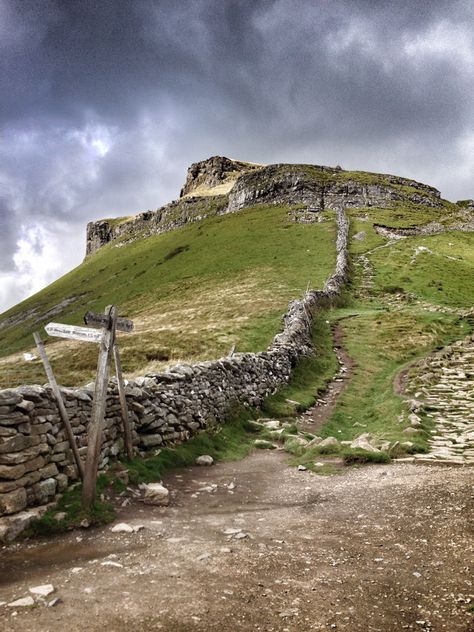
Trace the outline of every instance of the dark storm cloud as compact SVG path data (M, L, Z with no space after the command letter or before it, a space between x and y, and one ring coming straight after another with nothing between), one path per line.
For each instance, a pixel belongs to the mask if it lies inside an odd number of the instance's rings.
M23 279L25 294L80 260L85 220L140 211L176 197L188 163L218 153L261 162L304 161L402 173L439 186L448 197L470 197L474 148L473 116L474 14L472 2L419 1L205 0L0 0L0 257L3 285L0 306L12 301L8 288L16 286L15 300L20 295L14 273ZM67 253L59 251L60 267L49 266L48 252L68 228L74 245ZM37 259L38 266L29 271L27 258ZM47 270L37 279L36 269Z

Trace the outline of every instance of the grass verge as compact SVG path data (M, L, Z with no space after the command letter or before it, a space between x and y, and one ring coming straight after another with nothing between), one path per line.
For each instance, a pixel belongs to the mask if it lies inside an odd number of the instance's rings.
M298 413L310 408L314 404L319 393L325 389L327 384L333 377L337 370L337 360L333 348L331 329L325 314L318 314L315 319L313 326L312 337L314 348L314 354L301 360L294 371L291 382L266 399L262 408L263 416L280 418L293 417Z

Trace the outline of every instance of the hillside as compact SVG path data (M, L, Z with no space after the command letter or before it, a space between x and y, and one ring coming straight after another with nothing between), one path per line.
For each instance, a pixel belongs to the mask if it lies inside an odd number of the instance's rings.
M129 217L91 223L87 231L87 257L82 264L53 284L0 316L0 386L7 387L22 383L45 382L40 362L24 362L22 352L33 351L32 332L52 320L79 325L86 310L102 310L109 302L119 304L121 314L135 318L136 332L120 336L126 375L142 374L179 361L215 358L226 354L234 343L239 351L264 350L280 326L280 319L288 303L310 287L320 288L334 266L334 209L344 205L351 213L354 255L360 256L387 242L381 227L434 231L438 235L414 236L397 241L389 250L374 251L373 260L378 303L387 309L395 291L458 308L467 308L474 289L472 233L443 231L471 225L473 212L471 203L454 204L442 199L438 191L432 187L393 175L343 171L340 167L280 164L264 166L216 157L191 166L180 199L156 210ZM66 385L78 385L94 378L96 349L93 345L48 339L48 348L60 381ZM419 246L426 249L413 259L413 249Z

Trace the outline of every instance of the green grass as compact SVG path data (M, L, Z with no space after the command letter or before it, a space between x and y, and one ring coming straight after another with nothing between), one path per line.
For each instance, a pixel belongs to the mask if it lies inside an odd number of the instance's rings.
M334 436L341 440L349 440L365 432L389 441L413 441L423 449L428 435L424 433L414 439L401 432L407 426L398 422L400 414L406 411L403 398L394 392L394 380L399 371L412 361L427 354L434 348L462 337L467 333L467 325L454 316L425 312L398 312L373 310L342 321L346 349L357 365L348 386L339 399L335 410L319 434L324 437ZM364 426L353 426L357 422Z
M210 218L170 232L129 243L117 249L113 243L105 246L78 267L45 289L2 315L4 319L36 308L35 315L2 331L1 356L11 356L0 361L0 387L14 386L20 383L42 383L46 380L40 362L26 363L13 354L25 350L32 350L32 332L51 320L80 325L85 311L102 311L108 303L118 304L121 315L135 319L136 329L133 334L120 334L120 342L124 372L129 375L163 368L166 363L212 359L225 355L235 343L239 352L264 350L281 327L281 317L290 301L303 294L307 286L319 288L332 271L335 259L335 222L333 216L320 224L304 225L289 221L287 206L257 207L229 215ZM96 345L49 339L47 345L59 383L77 385L93 379L97 357ZM75 301L53 316L43 315L67 297L76 297Z
M434 349L450 343L467 335L471 329L470 324L455 314L427 310L415 302L392 305L386 301L396 292L410 293L431 304L466 309L471 308L474 294L474 233L451 232L441 235L403 239L386 248L380 249L368 255L375 269L373 296L367 300L354 298L346 308L332 312L331 319L346 318L340 322L344 332L346 349L356 363L353 376L331 416L319 434L348 440L366 431L382 439L414 442L414 451L426 451L431 423L429 419L424 419L421 433L414 438L401 432L406 426L407 411L403 398L394 392L394 380L398 373L411 362L430 353ZM388 241L374 234L371 222L377 217L379 209L368 210L369 222L353 221L352 231L366 230L367 240L351 242L351 252L357 255ZM412 209L399 207L393 215L391 211L385 211L387 224L392 225L396 221L407 221ZM429 248L433 254L423 252L413 261L414 249L420 245ZM357 289L361 278L354 278L352 289ZM350 213L360 218L360 209ZM399 423L400 416L404 414L405 423Z
M376 284L380 287L396 285L420 298L435 304L458 308L472 308L474 293L474 233L452 232L428 237L413 237L402 240L390 247L375 252L372 257L376 270ZM429 248L429 251L415 253L417 247Z
M275 394L268 397L265 401L263 407L263 412L266 416L279 418L290 417L312 406L315 402L317 396L326 386L327 382L331 380L337 369L337 362L333 347L332 337L330 327L326 320L326 314L316 316L313 327L313 334L314 355L301 359L293 373L291 382L283 387ZM286 401L291 400L297 404Z
M390 462L391 458L386 452L373 452L362 449L347 448L342 451L343 460L346 465L360 465L364 464L377 463L381 464Z
M114 520L116 513L111 503L100 500L100 496L112 488L114 481L110 474L100 474L97 481L97 499L90 510L84 510L81 503L82 485L78 484L68 489L63 495L55 507L49 510L40 518L34 521L24 533L25 538L34 535L50 535L63 532L80 526L84 520L90 525L96 525L106 524ZM65 517L59 520L54 517L59 513L64 513Z
M203 454L208 454L213 457L215 461L226 461L235 460L245 457L252 451L254 441L259 434L251 423L247 423L244 412L239 418L232 421L212 428L196 435L188 441L179 445L158 450L156 455L143 458L137 458L124 464L129 473L130 481L136 484L143 482L151 482L159 480L167 470L194 464L196 458Z

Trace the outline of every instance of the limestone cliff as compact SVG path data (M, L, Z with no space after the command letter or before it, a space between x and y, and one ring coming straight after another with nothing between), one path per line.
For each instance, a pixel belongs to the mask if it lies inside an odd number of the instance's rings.
M251 172L260 169L261 165L233 160L219 156L215 156L205 160L192 164L188 169L186 181L180 193L181 198L191 194L196 195L206 195L209 189L214 189L213 194L216 194L215 188L219 187L219 192L223 194L228 193L234 184L238 177L245 173Z
M277 164L266 166L232 160L225 157L215 156L189 166L185 184L181 190L180 199L153 211L147 211L130 218L97 221L89 223L87 229L87 255L92 254L105 244L118 239L132 240L163 232L215 215L238 211L243 208L258 204L303 204L311 211L349 207L370 207L389 208L399 201L441 209L445 204L436 188L409 179L391 175L365 172L347 171L337 167L311 165Z

